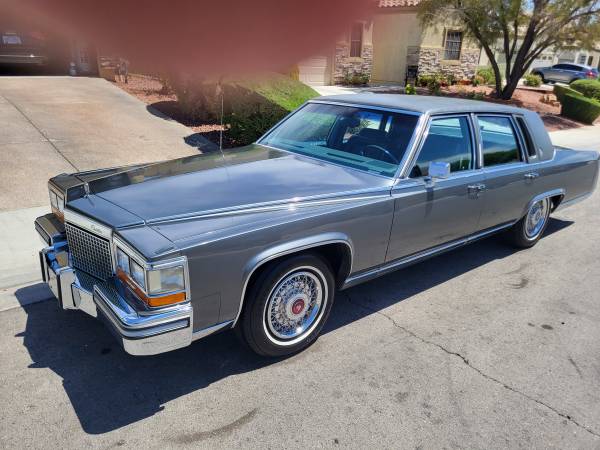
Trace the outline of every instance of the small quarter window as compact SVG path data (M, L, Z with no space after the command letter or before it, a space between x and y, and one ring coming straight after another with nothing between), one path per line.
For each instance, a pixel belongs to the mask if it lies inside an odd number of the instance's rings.
M411 179L429 175L429 166L431 162L446 162L450 163L451 172L457 172L472 169L473 165L473 155L472 144L467 117L451 117L432 120L428 135L419 154L417 161L410 174Z
M524 138L527 149L527 153L529 157L536 157L537 155L535 145L532 138L524 119L521 117L516 117L517 122Z
M484 165L486 167L518 162L521 160L517 137L510 118L497 116L478 116L478 120L481 137Z

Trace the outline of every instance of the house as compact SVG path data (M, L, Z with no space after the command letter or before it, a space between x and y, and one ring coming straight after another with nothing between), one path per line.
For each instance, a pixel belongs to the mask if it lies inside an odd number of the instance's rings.
M417 16L420 0L380 0L378 9L373 20L373 66L371 80L376 83L394 83L405 84L407 78L413 78L417 75L424 75L442 72L453 75L458 79L471 79L475 74L478 66L481 50L477 41L468 37L461 25L450 20L446 23L435 26L423 27L420 23Z
M299 80L307 84L316 85L328 85L342 83L346 74L362 74L371 75L373 60L373 22L368 20L354 22L347 31L341 35L336 43L327 48L320 54L299 63L298 66Z
M481 51L477 42L467 37L460 25L450 22L434 27L423 28L420 23L417 16L419 0L379 0L374 3L375 11L371 19L354 23L339 39L335 44L326 49L319 55L302 62L298 65L299 79L307 84L322 85L341 83L347 75L357 74L366 75L375 83L405 84L408 76L413 78L417 74L421 75L441 72L450 73L461 79L472 78L476 71Z

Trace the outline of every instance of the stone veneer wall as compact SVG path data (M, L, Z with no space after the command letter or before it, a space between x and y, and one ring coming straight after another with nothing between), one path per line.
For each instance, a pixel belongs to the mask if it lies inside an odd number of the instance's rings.
M372 44L363 44L362 53L362 58L349 57L350 49L350 45L346 43L338 43L335 50L334 71L334 83L339 83L343 82L346 73L352 74L353 73L367 74L371 77L373 62L373 48Z
M444 48L436 48L420 47L418 54L418 71L419 75L426 75L438 73L442 71L446 73L452 73L459 79L470 79L475 75L478 65L480 53L478 49L462 49L460 60L454 61L443 61Z

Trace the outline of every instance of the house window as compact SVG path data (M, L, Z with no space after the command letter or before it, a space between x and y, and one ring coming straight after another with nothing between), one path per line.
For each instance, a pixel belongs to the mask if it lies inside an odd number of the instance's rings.
M460 60L461 45L462 46L463 33L459 31L447 31L446 36L445 43L445 47L444 60Z
M578 63L584 65L586 63L587 55L585 54L580 54L578 59Z
M592 66L593 64L593 59L594 59L593 55L590 55L588 59L587 64L588 66Z
M356 57L360 58L362 55L363 26L363 24L359 22L353 24L351 31L350 42L350 57Z

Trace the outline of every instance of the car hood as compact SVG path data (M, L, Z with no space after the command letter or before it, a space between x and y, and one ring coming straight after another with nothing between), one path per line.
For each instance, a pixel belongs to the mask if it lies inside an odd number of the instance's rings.
M352 195L365 190L379 190L391 186L392 180L379 176L256 144L227 151L188 157L165 162L129 168L88 182L88 192L138 217L148 224L218 213L237 211L241 212L267 205Z

